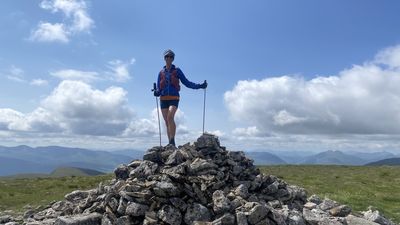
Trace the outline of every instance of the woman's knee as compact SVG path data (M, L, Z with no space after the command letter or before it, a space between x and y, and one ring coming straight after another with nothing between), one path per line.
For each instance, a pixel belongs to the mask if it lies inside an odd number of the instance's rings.
M170 123L174 123L174 116L172 115L168 115L167 118L167 123L172 124Z

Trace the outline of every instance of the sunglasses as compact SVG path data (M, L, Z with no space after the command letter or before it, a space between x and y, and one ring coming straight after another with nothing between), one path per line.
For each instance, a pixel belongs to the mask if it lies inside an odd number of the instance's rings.
M174 57L170 55L168 55L163 58L172 58L173 60Z

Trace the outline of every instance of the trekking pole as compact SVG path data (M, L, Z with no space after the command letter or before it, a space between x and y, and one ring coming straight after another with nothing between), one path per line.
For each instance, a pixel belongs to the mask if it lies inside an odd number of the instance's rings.
M206 97L206 88L204 88L204 95L203 110L203 133L204 135L205 120L205 111ZM205 80L204 82L206 83L208 81Z
M159 109L158 102L158 98L159 97L155 96L156 97L157 113L158 121L159 135L159 139L160 147L162 146L161 143L161 128L160 124ZM152 91L155 93L157 91L156 87L156 83L153 83L153 87Z

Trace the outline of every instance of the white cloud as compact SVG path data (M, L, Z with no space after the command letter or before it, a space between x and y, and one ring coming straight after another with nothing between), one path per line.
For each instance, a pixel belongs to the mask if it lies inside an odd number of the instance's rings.
M390 67L391 68L399 68L400 66L400 45L396 46L395 46L387 48L378 53L374 61L376 63L381 63Z
M25 78L24 77L24 70L23 70L20 68L13 65L12 65L8 72L7 78L10 80L18 82L26 82Z
M126 129L133 118L134 114L132 109L127 104L126 93L122 88L116 87L110 87L103 91L94 89L89 85L80 81L70 81L66 80L61 82L48 97L43 100L40 107L28 114L24 114L11 109L0 109L0 130L40 132L44 133L53 132L60 132L70 134L115 136L120 135Z
M112 77L113 81L114 80L118 82L124 82L130 79L131 79L131 74L130 76L129 69L130 65L134 64L135 60L136 59L132 59L128 62L124 62L120 60L113 60L109 62L107 67L112 71L107 73Z
M220 138L226 137L224 136L227 134L224 134L226 133L220 130L216 130L212 131L205 132L208 133L215 135Z
M0 130L9 130L24 131L29 130L29 126L25 117L24 114L21 113L12 109L6 108L0 108Z
M36 86L44 86L48 85L48 81L43 79L33 79L30 83L31 85Z
M242 128L235 128L232 132L235 136L246 137L255 137L260 136L261 132L259 130L256 126L250 126L252 127Z
M69 36L70 34L64 24L57 23L53 24L46 22L40 22L37 27L31 34L30 40L34 41L45 42L55 42L68 43L69 41Z
M82 71L70 69L64 69L66 70L61 70L49 73L53 76L59 78L63 80L74 80L87 82L91 82L99 79L99 75L97 72L87 71Z
M77 134L100 135L119 135L125 130L131 120L134 112L127 106L126 91L118 87L111 87L103 91L94 89L89 85L80 81L71 81L65 80L60 83L50 96L43 100L42 107L50 113L53 117L58 118L65 128L70 132Z
M94 22L88 14L87 10L87 6L84 0L44 0L40 3L40 7L53 13L62 12L64 16L63 23L58 23L40 22L37 28L33 31L32 31L30 39L34 41L51 42L56 42L67 43L72 35L77 34L83 32L89 32L94 26Z
M256 127L263 134L273 133L284 134L311 134L318 135L323 134L330 135L353 134L369 135L374 134L400 134L400 87L400 47L396 46L384 50L377 54L374 61L359 65L355 65L351 68L341 71L337 76L322 77L322 76L307 80L299 76L288 76L272 77L261 80L240 80L233 89L225 93L224 97L225 103L233 119L246 123L249 127ZM237 129L236 134L249 132L249 130Z
M284 126L289 124L300 123L307 120L306 118L297 117L292 115L288 112L286 110L282 110L277 113L277 114L273 116L273 119L274 125Z

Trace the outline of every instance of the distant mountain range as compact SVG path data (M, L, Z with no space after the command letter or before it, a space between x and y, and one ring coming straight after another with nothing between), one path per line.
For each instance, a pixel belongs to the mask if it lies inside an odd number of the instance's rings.
M125 164L130 162L134 159L142 159L144 151L130 149L113 151L98 151L79 148L71 148L55 146L41 147L31 147L22 145L14 147L6 147L0 146L0 176L5 176L17 174L32 174L36 173L43 174L48 174L60 167L69 167L82 168L107 173L111 172L120 164ZM250 151L245 153L249 158L253 159L255 165L297 164L314 164L337 165L363 165L378 161L385 159L395 158L397 156L389 152L376 152L372 153L354 152L328 151L317 153L294 151L271 151L258 151ZM393 159L388 161L378 162L376 163L395 163L397 159Z
M55 169L55 170L48 174L44 173L20 173L13 175L6 176L0 177L0 179L13 179L18 178L16 179L33 178L52 178L70 176L94 176L101 175L105 174L105 173L98 171L84 168L70 167L60 167Z
M246 156L254 160L254 164L257 165L271 165L284 164L288 164L284 160L277 156L271 153L267 152L245 152Z
M400 166L400 158L387 158L389 159L378 160L380 161L372 162L365 165L372 166L380 166L385 165L396 166Z
M4 176L22 173L49 173L59 167L74 167L90 169L102 172L111 172L118 164L128 163L134 159L141 158L144 152L131 150L131 155L128 154L126 150L119 152L96 151L92 150L77 148L71 148L55 146L41 147L32 148L32 147L21 145L23 146L9 147L0 146L0 176Z
M253 159L256 165L263 165L286 164L309 164L332 165L363 165L384 159L396 157L393 153L387 152L374 152L370 153L360 152L347 152L337 151L331 150L318 153L307 152L301 151L281 151L283 152L275 151L260 151L255 152L246 152L246 155Z

